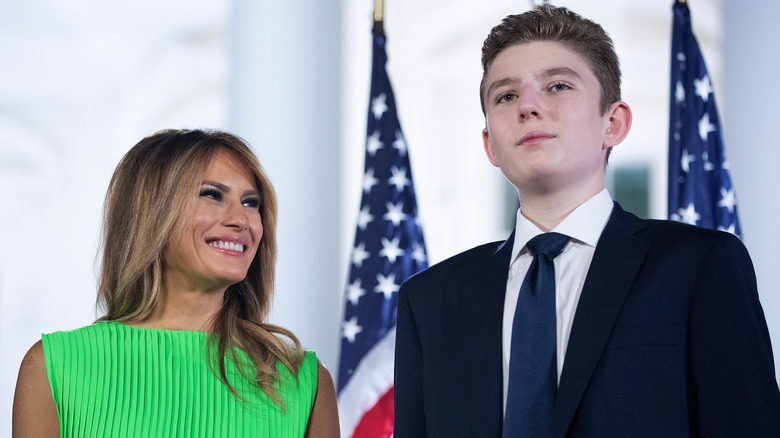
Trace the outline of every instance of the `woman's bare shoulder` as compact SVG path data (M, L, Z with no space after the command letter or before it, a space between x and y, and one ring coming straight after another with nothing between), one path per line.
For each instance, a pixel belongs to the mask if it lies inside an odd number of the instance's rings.
M339 437L339 423L336 394L332 378L328 370L318 360L318 373L316 394L309 421L306 434L306 438L335 438Z
M59 424L56 407L49 384L44 353L43 344L40 339L28 350L21 363L15 391L13 406L12 438L43 437L59 437Z

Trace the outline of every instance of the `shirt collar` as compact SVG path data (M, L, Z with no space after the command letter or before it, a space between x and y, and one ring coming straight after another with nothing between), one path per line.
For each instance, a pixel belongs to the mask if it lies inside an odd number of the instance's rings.
M609 192L605 188L575 209L559 224L551 231L564 234L583 244L595 247L611 214L613 207L613 202ZM544 232L521 214L521 206L516 215L516 231L511 260L514 261L528 242L534 237Z

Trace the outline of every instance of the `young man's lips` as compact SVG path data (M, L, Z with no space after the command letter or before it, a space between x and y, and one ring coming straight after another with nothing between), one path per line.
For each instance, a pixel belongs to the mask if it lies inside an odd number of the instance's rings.
M525 134L520 140L519 145L527 143L531 143L548 139L555 137L553 135L545 132L537 131L532 131Z

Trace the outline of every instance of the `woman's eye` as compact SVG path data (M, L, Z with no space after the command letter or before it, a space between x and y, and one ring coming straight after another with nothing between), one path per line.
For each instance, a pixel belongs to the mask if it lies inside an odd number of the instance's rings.
M260 199L258 198L247 198L242 201L242 205L246 207L259 209L260 205Z
M204 197L216 200L217 201L221 201L222 199L222 194L219 190L206 188L200 191L200 197Z

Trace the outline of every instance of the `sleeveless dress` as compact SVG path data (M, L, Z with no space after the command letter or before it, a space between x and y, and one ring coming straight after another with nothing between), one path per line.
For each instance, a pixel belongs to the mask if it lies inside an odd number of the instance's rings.
M237 399L212 371L207 358L207 333L199 332L137 328L114 322L102 322L75 330L43 335L42 340L47 372L59 419L60 437L303 437L315 396L317 383L317 360L314 352L306 352L296 380L279 361L276 366L281 376L275 387L284 402L283 409L272 402L256 385L242 377L232 360L225 361L228 380L243 400ZM239 351L239 362L247 356Z

